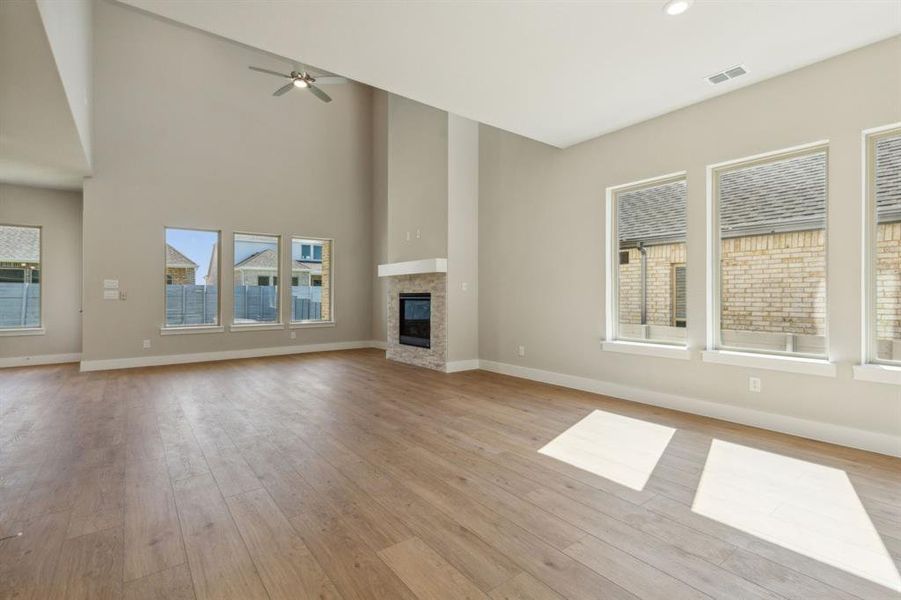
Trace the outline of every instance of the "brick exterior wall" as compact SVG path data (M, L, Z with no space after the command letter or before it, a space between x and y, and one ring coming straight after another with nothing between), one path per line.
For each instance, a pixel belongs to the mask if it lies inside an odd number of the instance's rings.
M647 310L648 324L673 326L672 270L674 265L686 263L685 243L646 246L648 275L647 280ZM641 312L641 252L636 248L629 249L629 264L619 266L619 301L620 323L639 324Z
M722 241L722 267L721 286L722 330L729 330L816 335L825 335L826 302L825 291L825 230L808 231L739 237Z
M877 339L901 339L901 222L892 223L880 224L877 228L876 242L877 246L876 264L877 306Z
M167 278L167 282L178 285L195 285L195 268L181 268L167 267L166 272ZM171 282L168 281L171 276Z

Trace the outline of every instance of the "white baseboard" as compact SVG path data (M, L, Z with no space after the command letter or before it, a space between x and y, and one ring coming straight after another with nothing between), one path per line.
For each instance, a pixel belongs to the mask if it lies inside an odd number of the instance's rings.
M481 359L479 363L481 369L531 380L605 395L637 402L719 419L812 439L884 454L901 457L901 437L897 436L773 413L645 389L578 376L570 375Z
M479 359L469 359L467 360L454 361L446 363L445 368L445 372L452 373L470 370L475 370L480 368L480 363Z
M70 363L80 362L81 353L69 353L67 354L59 354L41 355L18 357L4 358L0 358L0 368L4 368L43 365Z
M368 348L373 347L374 341L357 341L285 346L211 352L169 355L160 355L114 359L86 360L81 361L80 371L94 371L193 363L295 354L317 352Z
M372 340L370 343L371 347L379 349L386 350L387 348L387 343L383 340Z

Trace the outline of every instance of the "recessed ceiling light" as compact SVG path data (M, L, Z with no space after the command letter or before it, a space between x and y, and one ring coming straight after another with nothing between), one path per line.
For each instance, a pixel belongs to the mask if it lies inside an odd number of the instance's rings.
M692 0L669 0L664 6L664 11L667 15L674 16L679 15L688 10L692 4Z

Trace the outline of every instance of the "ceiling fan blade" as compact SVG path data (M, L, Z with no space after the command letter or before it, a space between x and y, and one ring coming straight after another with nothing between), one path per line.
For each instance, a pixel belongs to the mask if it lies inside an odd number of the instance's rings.
M290 91L295 87L293 81L276 90L273 94L273 96L280 96Z
M249 69L256 71L273 75L284 78L290 78L290 76L285 74L270 70L253 66L249 66Z
M347 78L336 76L323 76L319 77L314 77L317 85L326 85L343 84L348 82Z
M308 84L308 88L310 92L314 94L316 97L325 102L330 102L332 101L331 97L319 88L312 84Z

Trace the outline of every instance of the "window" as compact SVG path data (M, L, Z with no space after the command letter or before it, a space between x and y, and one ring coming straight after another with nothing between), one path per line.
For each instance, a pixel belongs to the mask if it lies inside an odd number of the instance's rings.
M826 356L826 249L827 149L821 145L802 150L773 154L766 157L711 168L714 201L712 239L714 291L711 330L713 347L723 349L816 357Z
M234 324L276 323L280 321L279 308L279 291L277 277L279 270L281 252L279 236L270 235L245 234L238 233L234 235Z
M685 344L685 329L687 322L685 314L686 212L686 182L683 174L611 188L608 192L608 238L611 244L607 268L609 273L608 312L608 340L644 341L680 345Z
M39 329L42 323L41 302L41 229L36 227L0 225L0 330L25 329Z
M867 136L867 265L867 303L868 357L870 362L901 363L901 127L895 126Z
M220 233L216 231L189 229L165 228L165 328L201 326L214 326L219 324L219 291L218 282Z
M333 320L332 305L332 241L326 240L292 238L292 247L291 322L329 322Z

